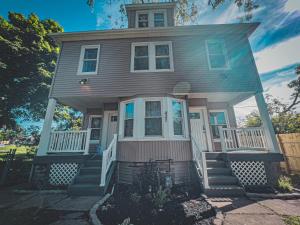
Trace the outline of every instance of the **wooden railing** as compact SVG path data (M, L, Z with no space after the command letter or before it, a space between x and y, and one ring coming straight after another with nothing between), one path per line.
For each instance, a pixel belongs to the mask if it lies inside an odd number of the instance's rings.
M111 167L113 162L116 160L117 142L117 134L114 134L113 140L111 142L107 149L103 151L102 166L101 177L101 181L100 186L103 187L106 185L107 180L107 176Z
M50 137L50 141L48 151L48 153L81 153L88 154L89 143L91 130L87 129L88 130L72 131L55 131L51 132Z
M226 151L247 150L261 150L265 151L269 149L268 148L265 134L264 129L260 127L250 128L225 128L219 127L219 128L222 150L226 152Z
M206 163L206 159L205 152L201 151L199 147L193 137L191 135L192 144L193 160L195 161L197 169L199 170L201 174L201 178L203 179L203 185L206 189L209 187L208 180L207 168Z

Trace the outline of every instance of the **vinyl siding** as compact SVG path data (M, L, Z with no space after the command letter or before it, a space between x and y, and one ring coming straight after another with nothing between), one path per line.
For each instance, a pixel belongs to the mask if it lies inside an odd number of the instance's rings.
M168 160L170 159L176 161L185 161L192 160L192 156L190 144L190 141L122 141L118 143L118 147L117 159L118 161L137 162L147 162L150 160Z
M227 47L231 70L209 70L205 44L205 39L216 38L216 35L189 36L150 38L122 39L91 41L64 42L59 62L51 95L53 97L93 96L106 97L124 97L142 94L156 94L198 92L254 92L261 90L261 86L250 47L246 36L240 36L235 34L219 37L224 39ZM174 72L146 72L142 73L138 72L134 73L130 73L131 47L131 42L148 42L151 41L172 41L173 48L174 68ZM100 44L100 55L99 66L97 75L77 75L81 45ZM88 78L88 84L83 86L78 85L81 78Z

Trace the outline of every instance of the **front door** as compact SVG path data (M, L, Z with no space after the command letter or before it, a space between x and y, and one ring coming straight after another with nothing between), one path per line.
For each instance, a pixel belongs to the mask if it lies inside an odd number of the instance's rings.
M208 151L207 140L206 130L205 126L203 109L194 108L190 108L189 111L189 117L191 129L192 145L193 149L199 150L202 151Z
M108 117L107 135L106 142L106 147L108 147L111 142L113 138L113 135L117 133L117 129L118 113L116 112L109 112Z

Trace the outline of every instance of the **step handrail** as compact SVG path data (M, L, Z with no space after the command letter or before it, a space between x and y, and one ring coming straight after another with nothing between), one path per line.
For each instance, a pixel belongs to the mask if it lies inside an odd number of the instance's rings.
M110 144L107 149L103 151L102 161L102 165L101 178L100 187L105 187L106 183L107 175L113 162L116 161L117 142L117 134L114 134L113 138Z
M205 152L201 151L198 145L194 139L192 135L191 138L192 141L194 143L192 144L193 158L197 165L200 170L203 181L204 188L207 189L209 186L208 181L207 166L206 161L206 157ZM194 145L196 148L195 150L193 147Z

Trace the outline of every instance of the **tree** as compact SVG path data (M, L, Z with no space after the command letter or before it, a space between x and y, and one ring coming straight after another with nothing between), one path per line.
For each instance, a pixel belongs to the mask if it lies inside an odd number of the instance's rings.
M23 14L8 12L8 21L0 16L0 127L15 128L17 118L33 119L38 120L44 116L47 102L47 98L51 83L52 78L54 73L55 63L59 50L59 48L48 34L55 32L62 32L63 28L56 22L50 19L40 20L35 14L31 14L26 18Z

